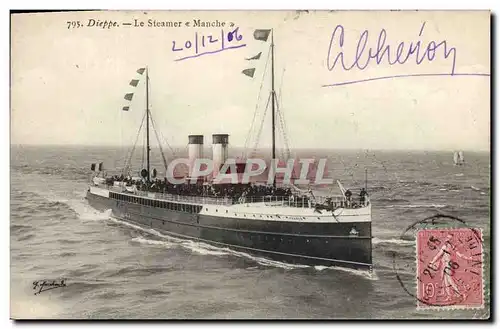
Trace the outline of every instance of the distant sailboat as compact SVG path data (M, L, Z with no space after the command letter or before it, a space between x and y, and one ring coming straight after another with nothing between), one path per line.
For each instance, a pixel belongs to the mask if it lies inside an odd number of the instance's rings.
M454 152L453 160L455 165L463 165L465 164L464 155L463 151Z

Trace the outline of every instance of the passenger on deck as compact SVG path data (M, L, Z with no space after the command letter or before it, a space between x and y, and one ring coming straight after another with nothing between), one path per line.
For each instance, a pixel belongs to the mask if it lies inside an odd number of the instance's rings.
M351 200L352 192L348 189L345 193L346 203L346 207L349 208L350 208L351 204Z
M368 194L365 188L362 188L360 194L360 202L362 206L366 206L366 201L368 200L366 200L368 196Z

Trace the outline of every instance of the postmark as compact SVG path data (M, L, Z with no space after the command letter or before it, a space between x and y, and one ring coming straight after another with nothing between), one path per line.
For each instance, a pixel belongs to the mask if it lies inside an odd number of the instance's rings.
M417 308L484 308L483 273L483 252L482 235L480 229L462 228L443 228L441 229L423 229L418 231L416 239L417 263Z
M485 291L484 284L483 257L485 248L481 230L469 226L465 220L449 214L438 213L415 222L408 226L401 234L399 239L407 241L415 241L413 255L409 257L397 250L392 251L393 270L395 278L405 293L415 299L415 307L420 310L475 309L484 308ZM458 267L453 263L451 269L455 270L454 278L459 279L459 292L469 289L479 289L480 295L473 303L470 296L463 301L458 298L451 298L444 303L442 296L446 293L446 286L442 288L442 282L438 281L447 266L442 266L442 256L437 256L430 268L426 268L436 256L446 240L447 235L441 240L443 234L458 232L457 239L458 243L453 240L448 245L452 244L461 254L473 259L463 263L466 259L461 258L458 264L462 268L452 269ZM434 236L431 242L431 246L427 245L428 240L423 244L419 239L420 233L430 239L424 232L433 232L444 232ZM471 282L465 281L462 272L475 275ZM428 273L432 273L432 278L420 278ZM460 248L474 248L466 252ZM431 250L419 252L424 247ZM423 282L433 284L426 286L422 285ZM473 271L481 275L476 275L469 271ZM436 245L435 237L440 243ZM434 271L439 262L440 267ZM477 246L472 244L472 242L477 242ZM472 240L466 241L472 236ZM477 284L473 287L471 283ZM450 269L445 270L451 273Z

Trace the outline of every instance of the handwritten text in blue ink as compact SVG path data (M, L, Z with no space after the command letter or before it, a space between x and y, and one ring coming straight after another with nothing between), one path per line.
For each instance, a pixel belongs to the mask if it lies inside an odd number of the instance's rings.
M415 63L418 65L426 61L431 62L435 60L447 60L450 64L450 76L455 73L457 49L448 45L447 40L437 41L431 41L424 43L420 40L408 42L401 42L396 45L386 44L387 33L385 29L381 29L378 36L376 48L372 48L366 49L369 38L369 30L363 31L357 41L356 54L351 60L345 58L344 49L344 44L348 46L343 25L337 25L331 36L327 58L327 67L331 72L338 65L345 71L349 71L353 69L364 70L375 61L376 65L385 64L393 65L411 63ZM422 23L418 37L422 37L426 22Z
M173 40L171 51L181 56L174 61L180 61L188 59L195 58L206 55L218 53L223 51L245 47L246 45L243 41L243 35L239 32L239 28L235 28L229 32L222 30L213 33L201 32L195 32L192 37L185 40Z

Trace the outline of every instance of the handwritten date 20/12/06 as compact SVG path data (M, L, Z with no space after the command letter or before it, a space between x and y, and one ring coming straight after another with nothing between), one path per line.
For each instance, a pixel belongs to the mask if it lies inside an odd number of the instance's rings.
M246 44L242 43L243 37L239 32L239 28L236 28L228 33L221 29L219 33L203 34L195 31L193 38L179 42L175 40L172 41L172 52L187 55L180 58L175 59L175 61L179 61L191 58L199 57L205 55L212 54L227 50L240 48L246 46Z

